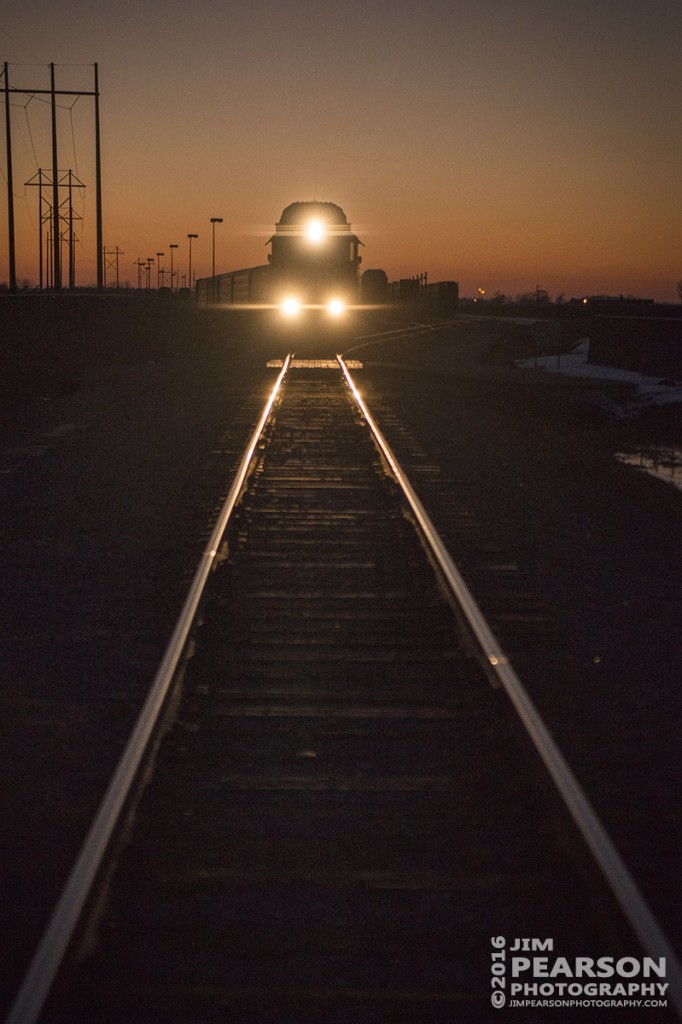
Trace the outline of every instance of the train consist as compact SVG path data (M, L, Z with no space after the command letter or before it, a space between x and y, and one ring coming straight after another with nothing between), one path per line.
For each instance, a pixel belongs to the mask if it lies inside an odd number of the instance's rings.
M343 209L332 202L294 202L285 208L268 243L271 247L267 264L238 270L197 280L196 297L199 304L279 309L285 317L294 319L312 310L332 320L339 318L348 308L382 305L386 303L417 304L439 315L457 312L458 284L450 281L427 285L417 278L389 284L384 270L368 270L359 276L361 242L354 233Z
M234 271L197 281L197 300L201 303L279 307L285 315L293 317L305 310L318 310L332 317L340 316L347 307L357 305L359 300L359 284L358 269L362 258L357 254L361 243L353 232L344 211L335 203L314 201L294 203L285 208L268 243L271 247L268 264Z

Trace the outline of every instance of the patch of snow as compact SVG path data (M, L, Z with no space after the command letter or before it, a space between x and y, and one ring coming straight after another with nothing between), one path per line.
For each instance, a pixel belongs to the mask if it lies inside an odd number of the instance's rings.
M520 367L584 378L608 380L633 384L636 389L636 398L625 407L624 413L635 415L647 406L682 402L682 382L667 380L609 366L602 366L588 363L589 339L585 338L575 346L571 352L526 359L516 361L516 365Z
M616 459L656 477L682 490L682 451L674 448L663 448L659 446L636 452L622 452L616 453Z
M517 360L516 365L525 368L565 374L570 376L631 383L636 388L634 400L620 407L604 394L596 400L598 406L606 410L615 418L635 417L649 406L682 403L682 382L662 379L613 367L588 364L589 338L579 342L570 353ZM665 481L682 491L682 451L675 448L663 449L655 446L633 452L620 452L615 455L618 460Z

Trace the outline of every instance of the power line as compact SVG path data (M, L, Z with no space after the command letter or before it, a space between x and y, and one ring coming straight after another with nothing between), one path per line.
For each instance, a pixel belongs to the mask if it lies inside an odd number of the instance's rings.
M71 138L74 161L74 165L77 176L79 172L78 167L78 163L76 149L76 144L73 117L73 110L80 97L77 97L69 109L69 113L71 132Z
M27 128L35 162L36 169L39 165L39 162L34 143L28 112L28 108L33 98L31 96L23 108L25 113L25 115Z
M58 89L56 85L54 62L50 64L50 88L23 88L9 85L9 63L5 61L0 80L4 78L4 85L0 90L5 96L6 139L7 155L7 181L10 291L16 291L14 204L11 126L11 96L28 95L31 99L46 95L50 96L52 148L52 202L53 288L60 290L62 285L60 247L59 178L57 123L57 96L77 97L68 108L71 112L77 99L83 96L92 96L95 101L95 150L97 249L97 284L99 289L103 288L104 269L103 263L101 168L98 65L94 64L94 88L90 90ZM71 225L73 221L73 209L71 199L71 189L75 187L69 170L69 213ZM73 288L73 241L70 242L70 284ZM75 134L71 114L73 151L76 158ZM29 132L34 155L37 159L29 122ZM69 238L74 239L72 225Z
M0 29L0 32L8 38L12 42L19 46L24 50L32 57L44 65L40 58L30 50L21 42L14 37L4 29Z

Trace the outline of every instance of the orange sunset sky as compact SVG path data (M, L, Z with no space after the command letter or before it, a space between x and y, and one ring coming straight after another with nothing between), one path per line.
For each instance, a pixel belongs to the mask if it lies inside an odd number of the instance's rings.
M681 0L577 0L560 4L544 0L407 0L322 3L317 0L208 0L119 3L38 0L6 10L0 30L0 60L9 62L9 85L29 89L49 87L49 62L56 63L57 88L92 89L92 64L98 62L101 94L105 247L119 250L119 282L137 284L137 260L165 252L160 264L168 270L172 242L180 275L188 275L188 232L196 232L192 265L197 277L211 272L211 216L224 218L216 230L216 267L223 271L266 262L266 242L284 207L295 200L324 199L342 206L363 243L363 268L382 267L393 278L427 272L430 280L456 279L464 296L499 291L511 296L540 287L556 295L629 294L677 302L676 282L682 278L682 192L680 124L682 16ZM49 101L29 94L11 96L18 281L38 282L38 189L24 186L38 170L52 167ZM59 168L72 170L87 187L75 196L78 285L96 281L96 247L93 103L88 98L60 97L58 113ZM7 202L4 176L0 201L0 282L7 280ZM6 175L3 117L1 166Z

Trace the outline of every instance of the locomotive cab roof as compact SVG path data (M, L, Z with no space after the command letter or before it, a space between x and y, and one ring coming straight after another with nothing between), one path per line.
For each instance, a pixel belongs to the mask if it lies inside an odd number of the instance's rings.
M351 231L351 226L345 213L341 207L333 203L314 200L312 201L300 201L292 203L283 210L280 220L275 226L275 235L304 234L310 230L310 225L319 223L326 234L340 234L347 235L359 244L363 244ZM267 240L270 244L275 236Z

